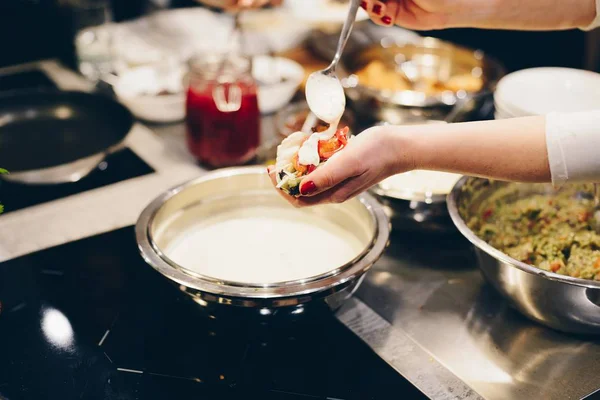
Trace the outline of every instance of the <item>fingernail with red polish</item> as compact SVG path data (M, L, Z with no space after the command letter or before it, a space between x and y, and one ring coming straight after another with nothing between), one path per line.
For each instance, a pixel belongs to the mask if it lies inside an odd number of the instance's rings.
M367 9L367 5L366 1L361 1L360 6L362 8L365 10Z
M304 183L303 183L300 188L300 193L303 195L308 195L316 191L316 186L313 181L308 181Z
M392 21L391 17L386 15L387 16L382 17L381 20L384 24L389 25L390 25Z
M382 5L380 4L375 4L372 9L372 12L377 15L380 15L382 12Z

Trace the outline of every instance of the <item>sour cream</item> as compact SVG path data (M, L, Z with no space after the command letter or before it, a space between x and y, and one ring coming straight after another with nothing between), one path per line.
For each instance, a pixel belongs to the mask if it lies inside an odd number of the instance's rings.
M298 161L304 165L319 165L320 161L318 150L318 144L319 140L327 140L334 136L345 109L346 101L343 88L339 80L335 77L322 75L321 73L313 73L309 78L306 85L306 97L309 108L319 119L331 125L326 131L312 134L310 138L302 145L298 154Z
M343 88L339 80L334 76L327 76L320 73L313 73L307 81L306 88L306 100L311 111L320 119L331 124L339 120L344 112L346 101Z
M272 283L304 279L329 272L354 259L363 249L360 240L351 233L331 222L317 216L294 209L282 208L253 207L244 209L239 209L208 218L184 231L164 249L164 253L173 261L185 269L213 278L243 283L258 284Z
M318 151L318 146L319 138L313 134L303 143L298 152L298 160L300 164L307 165L313 165L317 166L320 162L320 157Z

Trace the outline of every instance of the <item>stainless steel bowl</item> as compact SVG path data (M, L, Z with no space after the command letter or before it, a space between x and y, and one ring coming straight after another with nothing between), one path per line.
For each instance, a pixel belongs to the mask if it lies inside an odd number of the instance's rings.
M479 210L483 202L508 184L501 182L492 182L484 179L463 177L456 185L448 198L448 207L451 218L458 229L475 247L479 265L486 279L521 312L533 320L557 330L573 333L596 334L600 333L600 282L570 277L542 270L514 259L488 244L477 236L468 227L465 222ZM533 184L529 185L519 184L519 191L516 195L529 193L552 192L552 185Z
M408 193L404 196L385 190L381 186L377 185L370 190L376 194L393 226L394 230L401 231L416 231L442 233L456 232L450 218L445 200L445 196L440 195L424 196L419 193Z
M324 218L353 234L364 246L364 250L352 261L345 265L331 265L331 272L300 280L268 284L251 284L219 280L190 271L170 260L163 250L185 230L206 217L240 208L257 207L292 207L275 191L263 167L243 167L218 170L167 191L149 204L139 217L136 227L136 236L140 251L145 260L160 273L177 284L211 315L242 309L258 316L267 317L275 315L295 315L304 313L305 309L314 308L337 309L356 289L367 271L382 254L388 242L390 228L388 220L382 208L371 195L363 195L344 204L313 207L298 212L313 213L320 218Z
M469 96L474 96L481 92L493 91L497 82L504 74L504 69L499 63L477 50L472 50L458 46L430 37L426 37L402 43L393 42L389 43L382 42L362 49L355 53L347 53L343 59L343 72L345 89L357 112L367 112L369 116L396 124L427 119L444 119L460 99ZM481 79L483 85L479 91L457 90L447 90L430 93L418 90L418 83L413 90L384 90L372 87L362 83L355 73L370 62L379 60L393 69L407 70L405 74L417 83L429 76L435 76L441 83L453 76L470 75ZM479 105L475 101L471 108L475 108Z

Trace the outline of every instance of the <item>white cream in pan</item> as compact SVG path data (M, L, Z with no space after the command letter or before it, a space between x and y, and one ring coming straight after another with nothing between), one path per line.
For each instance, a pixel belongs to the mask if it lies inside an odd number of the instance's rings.
M235 210L205 219L184 231L165 248L165 254L173 261L185 269L210 277L223 280L254 284L272 283L302 279L326 273L349 262L361 253L364 247L356 237L336 225L317 216L294 209L280 208L255 207Z

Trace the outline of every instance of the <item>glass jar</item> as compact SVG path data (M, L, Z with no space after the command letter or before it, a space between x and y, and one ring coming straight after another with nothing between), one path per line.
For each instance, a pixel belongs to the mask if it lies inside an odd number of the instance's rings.
M186 105L187 142L189 150L201 163L210 167L223 167L246 164L255 158L260 141L260 115L257 97L257 87L251 73L251 63L249 58L230 55L225 56L213 54L191 59Z

